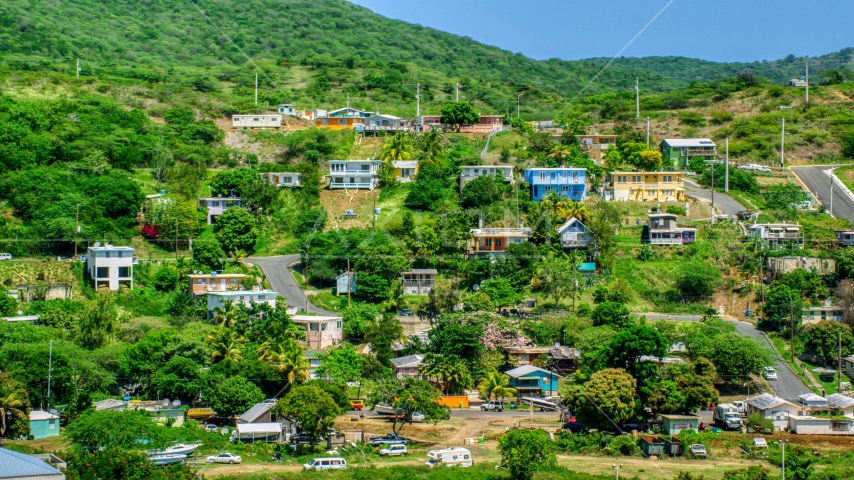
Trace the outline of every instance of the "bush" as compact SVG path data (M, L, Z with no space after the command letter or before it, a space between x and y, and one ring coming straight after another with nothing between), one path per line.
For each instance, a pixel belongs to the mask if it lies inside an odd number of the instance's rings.
M155 276L155 280L154 284L156 290L167 292L174 290L179 284L180 280L178 272L172 268L166 267L159 270Z
M684 207L673 205L669 205L666 209L666 213L671 214L685 216L687 213Z
M628 435L624 436L619 436L612 439L608 444L607 449L611 455L617 455L632 456L640 453L641 452L635 437Z
M714 124L718 125L729 122L729 121L733 120L734 116L733 114L722 110L714 111L710 112L711 122Z
M307 234L317 231L322 231L326 223L328 217L327 213L323 207L315 207L301 212L297 217L294 232L297 236L301 236Z
M761 413L754 413L747 417L746 422L747 427L750 429L758 428L761 433L771 434L774 433L774 424L772 419L763 417Z
M502 195L501 188L504 182L496 180L495 176L481 176L469 182L463 187L461 196L463 208L485 207L501 199Z
M676 282L676 286L682 296L690 300L699 300L711 296L721 283L721 273L717 269L700 264L692 263L694 264L686 264L678 275Z
M684 112L679 112L679 121L684 125L692 127L702 127L706 126L706 121L704 117L698 113L690 111Z
M192 254L194 262L202 269L214 270L221 266L221 260L226 256L219 242L214 238L203 238L194 242Z
M628 308L624 304L611 301L607 301L598 305L593 311L591 316L594 326L611 326L612 328L619 329L627 327L634 323L630 315Z

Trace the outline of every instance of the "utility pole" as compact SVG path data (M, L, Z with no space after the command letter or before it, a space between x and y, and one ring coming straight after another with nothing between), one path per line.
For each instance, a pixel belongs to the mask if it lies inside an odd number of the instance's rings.
M715 194L714 185L714 174L715 170L714 165L711 169L711 224L713 225L715 222L715 213L714 192Z
M347 107L349 110L350 106L350 95L351 94L347 93Z
M635 86L636 94L636 118L639 118L639 79L640 78L636 77L636 88Z
M794 326L793 301L790 296L790 308L791 326L790 345L791 361L794 365L794 349L793 347L794 331L795 333Z
M728 137L726 138L725 155L725 193L728 193L729 188L728 185L728 167L729 163L728 150Z
M837 372L838 384L838 391L841 391L841 331L839 331L838 334L838 368Z
M517 228L522 228L520 221L519 202L519 179L515 179L516 187L516 222Z
M459 90L460 84L458 83L457 82L455 87L456 89L456 102L459 102Z
M77 258L78 250L78 237L80 229L79 222L79 209L80 205L78 203L76 206L76 213L75 224L76 222L75 231L75 240L74 255L75 259Z
M649 146L649 116L647 116L646 119L646 144L648 148Z
M374 189L373 208L372 224L372 228L375 228L375 224L378 216L376 212L376 208L377 198L376 189Z
M80 73L80 61L78 57L76 60L76 78L79 79Z
M777 442L781 445L782 451L782 480L785 480L786 476L785 469L785 442Z
M350 261L348 257L347 262L347 286L348 304L348 308L350 308L351 304L351 282Z
M782 169L784 165L784 157L785 125L785 118L782 119L781 140L781 150L780 165Z
M258 103L258 75L256 72L255 79L255 104L257 107Z
M806 66L806 79L805 77L806 85L806 104L809 104L809 66L807 61Z
M522 95L524 95L525 91L517 96L517 118L520 118L520 100Z
M833 190L834 178L833 167L831 167L830 170L830 210L829 212L831 217L833 217Z
M52 361L52 339L49 343L49 364L48 373L47 396L47 406L49 411L50 394L51 384Z
M421 117L420 116L420 83L416 85L417 90L416 99L417 103L416 112L416 119Z

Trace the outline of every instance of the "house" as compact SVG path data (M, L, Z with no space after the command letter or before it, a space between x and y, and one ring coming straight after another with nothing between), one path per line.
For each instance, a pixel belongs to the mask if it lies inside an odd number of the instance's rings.
M843 308L835 305L822 305L824 306L809 307L805 308L801 323L810 324L831 320L836 321L841 321L843 312Z
M207 274L201 273L188 275L189 281L189 295L196 297L201 296L211 292L220 292L240 290L240 285L241 281L249 277L244 274L224 273L212 272Z
M321 366L321 361L320 354L325 353L318 350L309 350L304 352L304 357L309 363L309 379L315 379L319 378L317 374L317 368Z
M854 380L854 355L851 355L842 359L843 363L844 370L844 374L853 380Z
M369 117L364 120L363 132L387 132L406 131L407 129L403 122L402 118L390 115L381 114L377 114Z
M605 200L630 201L652 201L656 202L673 201L685 201L685 192L683 180L684 172L613 172L609 180L609 186L605 191Z
M96 411L111 410L126 410L127 406L127 402L122 400L112 399L106 399L93 403L92 405Z
M784 223L778 224L759 224L755 223L747 226L749 237L759 239L770 248L781 248L788 244L794 243L802 246L804 241L799 224L788 224Z
M837 240L841 245L846 246L854 246L854 228L849 230L836 230L835 233Z
M282 127L282 115L233 115L232 120L234 129L277 129Z
M174 428L178 428L184 425L187 415L187 410L182 408L160 408L152 411L152 418L156 423L170 426Z
M315 118L315 124L317 128L336 130L354 130L361 129L364 124L364 118L360 117L343 117L337 118L323 117Z
M804 415L802 416L792 416L788 417L788 431L795 434L816 435L854 435L854 418Z
M503 372L510 377L510 384L509 386L516 389L518 397L550 397L556 395L558 388L558 379L562 377L556 373L531 365L525 365Z
M367 118L373 116L373 113L359 110L354 108L346 107L330 111L325 116L329 118Z
M60 417L50 412L38 410L32 410L29 416L30 434L33 439L41 439L60 435Z
M476 178L483 176L501 176L503 181L506 183L513 183L513 166L461 166L460 180L463 185L468 182Z
M479 228L470 230L472 237L468 242L468 251L470 255L477 257L492 257L504 255L506 249L508 244L526 242L533 231L529 228Z
M696 228L680 228L676 226L676 220L677 216L673 214L648 214L648 243L654 245L681 245L694 243L696 236Z
M803 394L798 397L799 402L806 407L812 407L810 408L821 407L827 407L827 399L816 394L810 392L810 393Z
M394 169L394 174L395 178L402 183L407 183L413 181L416 174L417 174L419 166L419 162L415 160L402 160L398 161L392 161L392 165Z
M50 465L44 461L34 456L21 453L3 448L0 448L0 480L65 480L66 476L62 471Z
M348 294L348 289L351 294L356 292L356 276L355 272L349 272L349 276L347 272L344 272L337 276L336 281L336 295L344 295Z
M586 152L595 163L601 163L604 155L604 150L616 147L616 143L617 135L602 135L597 133L590 135L576 135L576 137L579 141L582 152Z
M245 306L250 306L254 303L265 303L275 310L276 302L277 292L270 290L264 290L254 286L252 290L244 290L210 291L206 292L207 302L207 310L209 319L214 317L216 309L224 309L226 302L231 302L231 304L241 304Z
M422 365L425 355L421 354L415 354L391 359L391 363L393 364L393 375L398 378L405 377L412 377L421 378L421 374L418 368Z
M238 197L220 197L205 197L199 198L199 205L207 210L207 224L214 224L218 216L228 209L234 207L241 208L241 199Z
M800 87L807 87L809 83L802 78L799 79L791 79L789 84L791 85L789 86Z
M428 295L436 283L436 277L438 273L436 269L415 269L407 271L402 271L401 276L402 284L404 289L404 293L410 295Z
M551 347L539 346L524 346L522 347L503 347L503 351L507 354L509 363L518 366L533 365L534 361L538 359L542 356L548 356Z
M301 178L302 174L297 172L267 172L259 174L265 183L277 187L301 187Z
M316 349L324 349L337 343L343 339L343 321L341 317L329 316L297 315L292 315L291 320L295 323L304 326L306 330L306 341L309 348Z
M773 420L775 430L780 430L788 427L788 417L802 415L805 410L800 406L775 396L765 393L747 400L746 414L749 416L755 413L759 414L764 418Z
M277 112L282 115L292 116L296 115L295 109L293 104L281 104L277 106Z
M692 430L696 433L698 431L699 419L696 415L662 414L662 433L670 435L677 435L684 430Z
M523 347L504 347L503 350L508 355L510 363L520 366L529 365L533 365L535 361L544 356L544 359L554 372L561 375L565 375L576 371L578 367L578 362L582 356L577 348L557 346L551 347L529 346Z
M248 410L239 416L237 420L237 424L258 423L273 423L277 421L276 415L272 411L276 404L275 401L269 402L257 403Z
M138 260L134 255L136 249L126 246L115 246L108 244L102 246L97 241L94 246L88 247L85 262L89 277L93 279L95 289L106 288L117 292L122 286L134 289L133 271L134 265L138 264Z
M586 195L586 169L580 168L530 168L525 170L524 175L525 181L531 185L531 193L533 201L539 201L551 191L555 191L562 197L568 198L572 200L581 201L585 199Z
M835 260L801 256L786 256L782 257L769 257L766 272L767 279L770 283L774 278L793 271L801 269L817 273L821 275L826 275L835 273Z
M343 161L337 160L329 162L330 172L330 189L368 189L372 190L378 186L379 180L379 170L383 163L382 161L374 160L349 160Z
M493 131L499 131L503 129L504 119L504 115L480 115L478 121L471 125L464 125L459 128L459 133L487 133ZM450 125L443 125L441 121L441 115L423 115L418 122L425 126L425 130L431 127L450 127Z
M837 414L849 416L854 418L854 398L838 393L827 396L827 407Z
M592 233L587 228L579 219L573 217L557 229L561 241L561 245L564 249L587 248L593 239Z
M711 139L705 138L694 138L690 139L664 139L659 146L663 157L662 164L668 168L685 169L691 159L697 157L709 162L716 160L717 156L716 145Z

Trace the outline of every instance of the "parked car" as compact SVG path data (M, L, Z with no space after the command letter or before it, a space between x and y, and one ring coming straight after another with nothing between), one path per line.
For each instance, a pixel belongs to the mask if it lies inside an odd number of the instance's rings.
M496 411L501 412L504 408L504 401L491 401L482 405L481 408L482 411Z
M389 444L401 444L406 445L410 441L406 438L393 433L390 433L382 437L376 437L368 439L368 443L372 445L377 446Z
M753 212L749 210L742 210L744 211L740 211L735 215L741 220L748 220L753 217Z
M276 405L277 401L277 399L265 399L263 403L263 405Z
M233 454L229 452L223 452L217 455L209 456L205 459L209 462L216 463L237 464L241 463L241 456Z
M562 430L566 431L570 431L572 434L585 433L588 431L588 427L584 424L579 422L567 422L562 426Z
M208 432L216 432L219 430L218 429L217 425L211 424L206 424L205 426L205 430Z
M364 407L364 400L359 399L357 400L351 400L350 403L353 410L361 411Z
M761 165L755 164L746 164L738 167L738 169L745 170L759 171L760 172L770 173L770 169L767 167Z
M412 316L413 314L412 310L408 308L404 308L399 311L398 316L405 317Z
M767 366L764 369L763 375L765 379L770 380L777 380L777 373L776 371L773 367Z
M707 452L705 446L701 444L693 444L689 446L689 450L692 456L696 458L707 458Z
M303 465L303 470L309 470L322 471L327 470L346 469L347 467L346 459L339 457L327 457L325 458L314 458L308 463Z
M624 432L632 432L630 431L645 432L645 426L643 422L635 420L637 421L631 421L621 424L620 427Z
M290 443L297 444L309 444L312 442L308 434L302 433L298 433L291 436L290 439Z
M12 260L12 254L10 253L0 253L0 261L5 260Z
M742 428L743 423L737 407L731 404L718 404L715 408L713 418L715 425L726 430L737 430Z
M406 445L402 444L391 444L379 450L380 456L400 456L407 455L408 451Z

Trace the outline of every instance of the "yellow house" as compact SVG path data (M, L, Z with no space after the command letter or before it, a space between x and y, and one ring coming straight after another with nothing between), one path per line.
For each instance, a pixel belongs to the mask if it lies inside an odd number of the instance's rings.
M393 161L392 163L395 177L402 183L407 183L413 181L416 174L417 174L419 166L419 162L414 160L410 160L406 161Z
M335 130L354 129L363 125L365 119L360 117L334 118L322 117L315 120L317 128L321 128Z
M685 195L683 179L684 172L615 172L611 174L609 188L606 189L606 199L611 200L634 201L685 201Z

